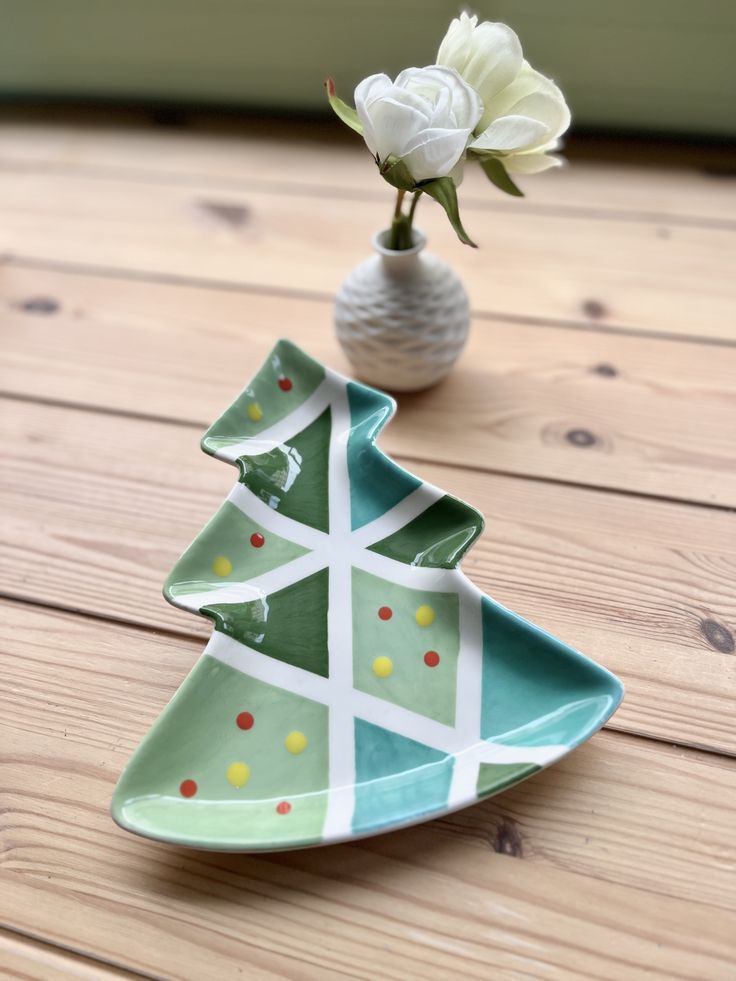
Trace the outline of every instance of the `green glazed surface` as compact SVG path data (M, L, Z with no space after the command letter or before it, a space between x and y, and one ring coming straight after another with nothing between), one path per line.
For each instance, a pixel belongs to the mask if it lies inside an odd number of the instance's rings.
M212 620L214 631L204 654L135 753L115 789L112 816L124 828L156 839L199 847L236 851L289 848L348 839L425 820L501 791L550 764L590 736L610 717L624 695L620 682L606 670L481 594L457 566L484 527L478 511L401 469L375 446L376 437L396 409L392 399L324 368L288 341L280 341L247 389L204 435L204 451L238 467L240 477L228 498L172 570L163 591L171 603Z

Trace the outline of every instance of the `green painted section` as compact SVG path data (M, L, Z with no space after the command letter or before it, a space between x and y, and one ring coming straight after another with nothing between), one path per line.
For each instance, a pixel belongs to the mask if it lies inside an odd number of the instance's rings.
M484 522L482 515L470 506L446 494L408 524L394 534L371 546L370 550L406 564L431 567L452 568L457 566L468 549L483 530Z
M289 341L280 339L274 347L263 366L246 388L223 414L208 430L202 439L202 448L208 453L213 454L220 448L236 444L249 437L255 436L278 422L300 406L315 390L324 378L324 368ZM278 382L283 378L288 378L292 385L290 391L283 391ZM253 419L251 415L258 414L253 408L255 404L261 413L260 419Z
M456 675L459 646L459 603L457 594L410 589L353 568L352 608L353 620L353 659L354 687L448 725L455 724ZM415 616L417 609L427 604L434 610L435 618L431 625L423 627L418 624ZM394 669L388 677L378 677L373 666L377 657L389 657ZM438 665L430 668L423 660L428 651L435 651L441 657ZM392 617L382 621L377 612L383 607L391 608Z
M451 782L454 759L440 751L379 727L360 719L355 719L356 773L355 806L352 826L355 833L376 829L410 820L415 820L441 810L446 806Z
M186 594L217 589L232 583L241 583L256 577L305 554L308 550L266 530L247 516L230 502L225 502L178 561L164 584L164 595L171 600ZM224 569L217 561L224 558L232 565L231 571L225 575L216 574L214 568ZM254 547L250 540L254 533L262 534L265 543L259 548Z
M114 794L113 815L122 826L162 840L222 849L297 847L322 840L329 775L328 709L320 703L253 679L205 654L132 758ZM466 586L482 619L482 648L467 651L482 671L469 698L481 700L481 738L520 747L553 744L572 747L583 741L609 717L624 693L617 679L567 646ZM376 721L385 722L387 702L450 727L455 724L460 615L458 593L409 588L355 567L351 572L352 650L336 651L336 657L353 657L353 687L376 698ZM364 720L355 720L356 797L352 823L354 833L370 832L441 813L446 808L455 757ZM258 660L265 668L271 658L326 678L330 672L328 637L329 569L324 569L259 599L237 603L207 603L201 609L219 631L264 656ZM226 582L246 582L304 554L306 550L261 528L227 501L175 567L164 589L171 599L197 589L213 590ZM273 452L240 459L242 481L261 499L291 518L327 529L330 415L329 410ZM346 384L355 427L348 445L354 523L358 526L394 506L422 482L381 456L372 443L393 410L393 400L361 385ZM482 528L482 517L463 503L447 495L400 531L376 545L370 564L398 569L378 556L429 567L452 568ZM291 345L281 341L257 378L289 396L289 385L277 386L287 376L296 385L296 368L316 364ZM516 783L539 767L525 764L481 766L476 790L482 797ZM266 416L271 390L257 404ZM410 730L425 739L420 724ZM351 740L337 750L352 752Z
M487 797L505 790L530 776L541 769L538 765L529 763L505 764L496 764L480 763L477 792L479 798Z
M222 848L236 847L247 839L249 847L288 847L289 843L318 841L324 820L328 779L328 712L325 706L258 681L206 655L197 664L134 755L116 789L112 804L115 820L132 830L184 843ZM234 761L247 764L251 777L238 789L227 780L227 769ZM284 742L289 731L303 732L308 744L298 756L287 751ZM183 798L179 789L184 780L195 780L198 792L191 798ZM253 728L245 731L237 726L236 717L246 711L253 716ZM292 806L288 814L279 814L275 809L285 799Z
M347 386L347 390L352 426L348 442L347 458L350 484L352 529L357 529L385 513L421 485L421 481L406 471L376 449L373 442L392 415L395 405L393 399L383 393L358 383L350 382Z
M326 532L329 530L329 447L331 428L331 412L329 408L306 428L281 446L268 453L238 458L241 471L240 480L266 504L288 517Z
M623 697L623 687L617 678L570 647L487 598L482 597L483 638L482 715L481 737L506 744L532 746L550 744L574 746L588 738L610 715Z
M327 612L328 608L328 569L323 570L269 595L264 599L241 603L214 604L203 607L201 612L215 621L215 629L260 652L276 659L325 677L329 675L328 636Z
M404 67L431 64L446 27L462 6L454 0L375 0L369 4L351 4L348 17L340 0L308 4L290 0L278 4L246 3L238 0L130 0L63 0L5 0L3 5L4 41L0 57L0 91L4 95L66 95L166 100L201 106L207 102L264 108L327 110L322 80L329 74L336 79L338 94L350 103L358 80L381 70L393 76ZM528 61L562 85L577 123L596 126L637 127L644 130L732 134L736 133L734 51L736 44L736 4L728 0L617 0L616 4L576 0L477 0L470 6L481 18L507 22L519 33ZM366 182L377 180L366 154Z

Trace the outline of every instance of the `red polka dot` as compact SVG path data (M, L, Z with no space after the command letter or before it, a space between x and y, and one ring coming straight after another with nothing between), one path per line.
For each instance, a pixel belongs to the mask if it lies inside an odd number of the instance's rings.
M292 808L291 804L287 801L282 801L277 805L276 810L278 814L283 815L289 814Z
M286 393L292 389L292 381L287 377L281 377L278 381L279 388Z
M260 533L256 532L251 535L250 540L251 545L256 548L261 548L265 543L265 537Z
M378 615L380 619L386 621L392 618L393 612L391 608L386 606L382 606L378 611Z
M440 662L440 658L439 654L435 651L427 651L424 656L424 663L429 667L436 667Z
M244 711L237 715L236 720L236 724L240 730L250 730L254 724L254 717L250 712Z
M197 792L197 783L191 779L185 779L180 785L179 789L182 796L186 798L193 797Z

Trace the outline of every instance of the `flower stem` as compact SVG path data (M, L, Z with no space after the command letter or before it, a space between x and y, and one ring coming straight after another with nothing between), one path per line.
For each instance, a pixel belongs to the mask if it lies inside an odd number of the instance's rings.
M410 230L413 225L414 216L417 205L422 192L421 190L416 190L412 201L408 215L408 219Z
M420 190L416 190L408 213L403 213L402 206L406 191L398 189L396 204L389 236L388 248L399 251L412 248L414 243L412 228L413 219L418 200L422 192Z
M405 194L405 190L398 190L395 209L389 235L388 247L393 250L399 251L411 248L412 243L411 228L407 215L402 210L402 205Z

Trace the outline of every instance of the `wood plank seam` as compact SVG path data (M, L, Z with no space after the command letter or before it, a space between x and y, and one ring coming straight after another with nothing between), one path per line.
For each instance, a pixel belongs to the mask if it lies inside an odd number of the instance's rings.
M196 642L204 648L206 640L195 632L180 630L164 625L149 625L126 618L89 610L62 603L36 599L0 590L0 602L4 601L9 603L52 612L57 612L71 615L93 623L105 623L146 632L176 640L180 640L189 643ZM718 755L731 755L725 752Z
M23 929L0 920L0 941L4 933L9 939L19 941L21 946L25 940L30 948L32 944L46 950L50 953L59 956L68 955L92 968L98 968L102 967L112 969L117 976L146 979L144 981L160 981L156 975L141 972L109 958L69 944L65 944L37 934L32 931ZM0 959L0 970L3 963Z
M197 634L162 626L150 626L121 617L114 617L109 615L73 608L62 603L34 600L10 594L0 590L0 602L4 601L12 605L26 606L60 613L94 623L109 623L126 629L182 641L204 647L204 640ZM622 726L609 723L602 727L607 731L632 739L638 739L648 743L665 745L672 748L699 752L726 759L736 759L736 753L702 744L697 744L691 741L676 743L669 739L639 732Z
M122 269L118 267L52 259L47 257L27 256L19 252L12 251L0 254L0 263L23 269L37 269L73 275L78 274L127 281L191 287L208 290L321 302L332 302L335 294L325 291L263 285L158 271L154 272L131 268ZM494 322L502 321L534 327L551 327L620 336L630 336L670 342L690 343L729 348L736 347L736 339L714 336L672 332L598 322L594 320L578 320L493 311L471 310L472 319Z
M31 160L0 160L0 172L10 173L67 175L88 177L99 180L122 180L136 183L188 187L196 187L206 183L216 189L239 191L258 190L296 196L306 195L333 200L374 201L385 204L386 196L379 191L331 187L327 185L291 183L287 181L270 181L257 178L242 180L195 172L185 175L169 172L121 167L43 163ZM673 226L708 228L736 231L736 221L727 218L717 219L703 216L621 208L611 209L571 205L559 206L537 203L529 199L524 204L525 212L541 216L562 217L567 216L595 220L665 223ZM463 201L465 208L494 213L512 213L515 206L504 201L495 202L467 195Z
M392 458L402 463L430 465L456 470L472 471L497 476L506 476L521 480L566 487L574 487L601 493L663 502L685 507L694 507L736 514L736 508L729 505L699 500L689 500L669 495L590 483L580 480L566 480L562 478L523 473L497 467L450 463L416 454L392 453ZM5 399L16 402L90 412L108 416L173 425L177 427L205 431L209 423L192 420L76 402L70 400L45 398L38 396L26 396L21 393L9 392L0 389L0 400Z
M736 508L726 505L704 501L690 500L652 492L637 491L632 489L598 485L578 480L566 480L561 478L531 474L518 474L513 471L492 467L467 464L455 464L418 455L401 454L391 454L396 459L402 462L423 464L457 470L466 470L498 476L504 476L559 486L576 487L598 493L658 501L684 507L695 507L736 513Z
M730 751L736 749L730 707L735 683L729 660L734 612L729 570L733 562L731 514L594 493L581 489L427 466L422 475L464 499L475 501L489 514L489 529L468 558L467 573L500 601L569 641L621 676L631 691L616 722L673 742L707 743ZM103 426L85 411L54 412L39 406L4 414L18 419L8 434L10 447L7 496L8 533L2 548L5 590L114 616L121 614L146 626L183 627L181 617L160 599L161 581L187 544L212 512L211 502L233 484L231 473L216 474L191 441L189 430L111 417ZM160 479L174 465L185 477L175 519ZM53 485L36 481L39 447L45 455L47 471L55 473ZM158 447L157 463L149 481L150 460L139 452L143 443ZM206 620L198 619L185 627L202 638L208 632ZM96 427L104 442L90 447L89 434ZM91 490L87 494L77 473L89 475ZM637 533L635 515L640 514L643 527Z
M559 971L577 977L618 977L624 964L632 976L727 977L731 955L726 910L733 909L733 881L727 877L732 850L728 824L734 800L732 720L728 708L730 662L723 635L734 648L731 634L711 617L731 622L723 613L731 608L729 584L730 553L726 554L729 518L714 511L732 512L735 508L687 498L707 485L704 469L688 484L680 498L658 497L659 490L677 490L662 474L636 490L587 484L588 470L559 472L549 475L514 473L519 456L495 458L510 469L496 471L473 465L490 436L481 428L476 454L467 465L427 460L411 455L413 447L404 443L408 455L393 453L394 458L429 464L449 477L456 470L470 490L491 500L499 475L529 482L515 485L499 518L499 531L506 524L498 550L477 555L476 572L508 588L506 598L526 595L527 613L547 614L558 605L589 617L597 602L604 610L576 640L584 651L604 618L611 637L606 649L631 648L624 660L633 693L631 720L635 726L648 713L654 720L654 734L611 725L617 735L603 733L584 749L571 767L540 775L540 782L412 833L410 848L406 838L387 836L341 852L338 864L326 862L323 853L280 856L260 862L241 857L231 862L209 857L156 850L139 841L117 840L108 826L107 805L112 779L124 752L129 752L170 693L178 689L189 664L203 647L202 633L206 621L176 631L173 617L161 617L156 607L157 570L164 569L163 552L144 556L149 565L147 591L133 591L132 600L126 598L139 543L153 551L155 514L166 514L155 491L152 520L138 526L138 539L124 531L126 519L144 498L133 485L148 473L130 456L99 485L111 488L116 477L121 478L119 493L104 507L93 499L99 484L92 482L86 502L79 479L75 487L71 473L97 481L96 468L71 452L81 441L60 435L52 460L58 468L58 487L37 495L35 512L23 503L43 452L54 447L31 445L9 457L9 471L19 467L8 509L8 589L23 588L33 596L33 558L44 569L47 558L58 590L77 555L89 561L90 571L62 593L41 593L41 600L11 597L8 606L26 607L13 615L25 623L37 618L36 632L23 630L24 646L15 649L22 632L9 626L14 622L9 609L6 634L9 668L16 662L16 688L12 671L5 687L9 711L5 732L13 748L3 761L11 775L9 807L5 807L8 848L0 876L6 889L6 920L16 921L20 937L25 927L60 939L43 942L63 951L65 940L100 952L99 965L134 960L143 970L184 977L213 971L222 977L236 977L240 971L270 977L333 977L332 966L363 978L383 969L392 977L447 976L449 957L456 958L453 968L482 978L490 963L503 977L557 976ZM7 398L27 404L22 413L32 421L21 432L34 437L50 430L34 417L33 403L94 413L84 420L106 439L124 426L115 417L139 421L127 425L155 443L157 435L180 441L179 460L190 436L165 426L202 430L199 421L167 417L178 408L164 399L142 402L122 370L115 375L129 400L116 409L94 403L118 402L108 375L102 375L111 392L94 387L78 346L68 387L49 391L59 399L47 398L43 383L27 388L37 396L24 395L23 374L50 364L43 379L52 379L52 370L62 371L63 359L54 364L55 349L43 359L32 360L33 347L63 335L52 319L45 337L19 318L17 334L25 339L15 354L13 385L20 391ZM736 347L731 338L693 337L665 332L674 326L666 310L656 313L664 332L639 328L641 310L635 310L630 328L611 325L602 304L612 305L604 292L601 300L581 301L590 294L575 292L576 308L568 310L574 319L591 304L591 322L526 316L526 306L507 316L487 309L476 318L487 323L502 319L512 324L684 341L724 348ZM732 397L733 386L722 379L726 355L680 348L670 376L659 363L659 378L666 390L665 409L681 396L696 394L689 411L705 426L709 386L724 397ZM606 351L602 358L553 368L577 379L569 425L602 424L603 436L622 437L637 438L640 423L634 412L621 429L609 423L618 402L599 416L579 388L595 365L607 366ZM191 284L186 274L195 266L189 265L161 280L155 268L147 275L121 267L106 272L112 282L97 287L97 293L123 294L125 281L169 282L185 306L188 301L182 286ZM656 420L667 415L663 409L651 419L642 411L642 439L631 456L660 444L671 451L689 449L682 431L676 431L677 410L671 427L656 428ZM715 426L720 443L691 447L692 468L709 466L712 478L732 463L725 447L732 444L726 427ZM526 571L547 565L550 574L525 580L510 564L520 551L516 514L521 526L550 525L546 535L531 535ZM278 279L263 287L209 280L204 289L230 290L250 297L238 302L248 308L257 304L254 295L281 296ZM192 508L200 509L214 489L215 481L201 480L190 495L180 494L182 528L192 525ZM145 326L145 317L123 303L113 302L116 323L125 322L129 347ZM577 512L575 492L558 489L567 487L601 491L585 524ZM201 395L177 406L182 413L208 411L217 396L203 384ZM202 181L227 203L225 187L232 186L234 199L247 189L240 179L220 181L203 175ZM111 560L109 581L119 593L105 605L105 590L96 591L95 578L107 557ZM331 301L331 293L312 293L309 278L295 294L305 300L301 312L315 310L314 301ZM72 499L80 492L79 511L86 505L99 509L87 532L88 512L79 517L62 507L61 497ZM566 497L565 507L579 520L555 528L554 496ZM622 216L606 215L608 233L616 237L616 222L629 221L631 194L623 193ZM646 219L682 227L672 237L685 236L689 217L652 214ZM611 577L596 579L595 570L607 560L627 586L613 591ZM323 940L311 959L301 956L298 940L308 933ZM678 318L683 331L697 329L697 295L693 293L693 306ZM530 213L580 217L574 204L560 210L552 203ZM522 853L504 845L504 833L512 836L517 829L527 862L510 859ZM726 746L698 746L695 742L708 726ZM69 632L63 643L53 624L41 622L44 608L47 622L67 616ZM324 189L290 186L287 194L324 198ZM79 707L93 711L65 736L68 719ZM589 339L572 335L568 345L614 346L614 341ZM208 325L213 304L211 292L203 300L207 315L191 316L190 323ZM650 345L642 360L666 361L666 347ZM625 532L624 521L639 515L641 542ZM179 529L159 544L169 558L179 543ZM44 260L20 257L17 268L45 270ZM544 496L540 509L524 512L522 496ZM539 337L540 347L569 342L552 331ZM43 679L47 663L56 673L56 699ZM712 365L679 371L678 360L712 361ZM651 532L647 522L674 505L669 522L655 523ZM105 679L120 670L128 686L119 698L120 685ZM496 337L495 346L508 341L512 331L485 330ZM647 592L642 585L660 567L658 587ZM355 201L368 198L350 190L329 195ZM569 421L561 398L560 422L563 441ZM477 209L511 214L512 206L501 204ZM710 648L698 648L691 636L699 629ZM702 317L711 332L728 319ZM126 650L126 644L152 650L151 658ZM89 332L111 319L92 314ZM318 309L313 318L321 331L328 312ZM532 365L541 384L552 369ZM696 226L722 228L716 208L708 224ZM620 520L605 521L608 507L622 513ZM350 939L356 944L339 958L335 952ZM88 643L95 656L88 666L82 653ZM650 855L655 858L646 876L636 866L647 863ZM713 196L710 192L690 206L693 211L701 199L706 209ZM30 549L31 560L18 567L23 549ZM150 450L140 455L146 468L153 464ZM270 317L271 325L293 322L278 315ZM588 216L593 218L598 198L589 199ZM522 903L526 890L536 903L529 908ZM178 183L163 171L160 185ZM638 383L657 374L652 370L635 377ZM128 667L123 672L117 659L126 652ZM63 429L63 412L49 414ZM141 404L164 414L138 413ZM510 557L498 574L497 556ZM73 399L91 395L90 404L79 405ZM36 290L43 276L37 272L30 287ZM57 781L53 794L43 784L44 780ZM128 601L144 611L141 623ZM168 397L180 383L173 373ZM153 387L161 376L152 371L148 380ZM549 588L555 574L565 585ZM74 295L64 312L73 317ZM112 519L109 538L103 529L105 520ZM70 838L59 836L66 819ZM243 317L230 316L235 327L242 326ZM707 634L705 623L725 634ZM128 255L134 265L142 264L134 251ZM498 416L508 409L500 395ZM159 349L152 343L149 354L154 361ZM95 414L110 416L109 422L95 421ZM648 302L659 301L649 285ZM627 368L612 360L625 379ZM151 484L162 483L163 477L154 473ZM73 262L58 273L75 272ZM380 861L384 855L396 860L396 865ZM188 187L195 175L177 182ZM710 703L718 702L719 710L711 714ZM585 467L596 458L584 454ZM129 637L108 637L131 630ZM613 544L606 554L604 536ZM24 296L45 297L41 290ZM234 264L230 275L237 277L240 271ZM652 398L641 405L659 406ZM154 978L160 975L139 973L139 977ZM673 210L683 197L673 197ZM721 359L716 379L710 377ZM654 287L667 288L664 278ZM693 503L708 510L692 511ZM454 419L463 412L458 402ZM420 916L428 916L427 931ZM226 385L237 383L234 373ZM646 208L646 198L635 198ZM626 555L628 542L635 551ZM600 301L599 315L592 306ZM53 239L45 246L53 252ZM620 310L615 318L626 321ZM583 479L567 482L570 475ZM685 735L685 744L674 741Z
M147 634L164 637L199 646L204 650L206 641L195 631L177 630L169 626L149 625L130 619L73 607L62 602L41 601L6 591L0 589L0 601L23 606L67 614L92 623L106 623ZM615 717L603 727L607 731L657 744L708 753L716 757L727 759L736 759L736 752L732 753L726 750L713 747L690 740L674 743L670 738L639 732L619 724Z

